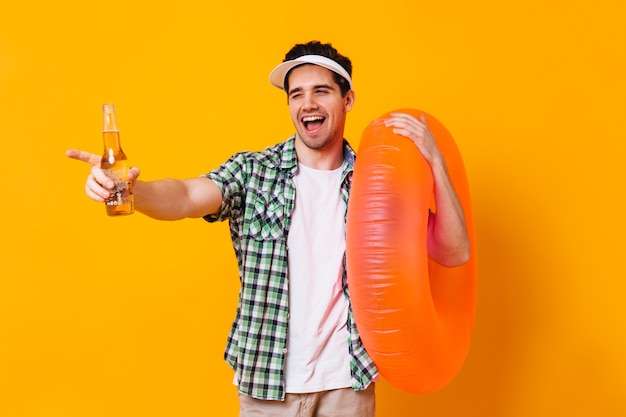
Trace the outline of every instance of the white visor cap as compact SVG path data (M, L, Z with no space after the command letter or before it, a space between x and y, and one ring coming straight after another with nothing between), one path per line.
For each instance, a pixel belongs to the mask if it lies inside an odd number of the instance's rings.
M304 64L314 64L325 68L338 74L347 80L351 90L352 88L352 80L349 74L343 67L333 60L323 56L317 55L305 55L292 60L283 62L273 69L270 74L270 83L274 86L280 89L284 89L285 78L288 72L295 67Z

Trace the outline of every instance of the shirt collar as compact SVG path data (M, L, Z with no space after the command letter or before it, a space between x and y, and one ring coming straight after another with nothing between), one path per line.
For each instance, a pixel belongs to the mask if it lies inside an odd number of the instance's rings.
M297 157L295 149L295 134L285 142L281 156L280 169L291 170L294 175L297 168ZM346 139L343 139L343 149L344 159L348 164L348 170L352 172L355 161L356 153Z

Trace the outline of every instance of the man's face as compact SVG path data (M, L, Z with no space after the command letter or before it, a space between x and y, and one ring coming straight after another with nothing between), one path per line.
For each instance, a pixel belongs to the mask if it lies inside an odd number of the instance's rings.
M291 117L297 132L297 138L303 142L308 148L320 150L330 144L343 140L344 127L347 113L352 107L354 103L354 91L349 91L346 96L342 97L339 85L334 81L333 74L330 70L316 65L303 65L292 70L289 76L289 83L288 100Z

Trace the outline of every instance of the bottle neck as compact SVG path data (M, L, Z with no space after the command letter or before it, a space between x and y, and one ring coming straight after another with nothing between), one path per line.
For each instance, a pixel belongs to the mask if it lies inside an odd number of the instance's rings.
M118 131L104 131L103 134L104 148L108 153L109 149L115 153L119 153L121 151L120 140Z

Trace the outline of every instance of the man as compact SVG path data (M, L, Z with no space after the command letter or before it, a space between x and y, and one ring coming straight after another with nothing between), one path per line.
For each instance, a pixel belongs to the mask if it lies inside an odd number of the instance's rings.
M218 168L202 177L182 180L167 179L147 182L139 181L139 170L133 167L128 174L133 186L136 210L156 219L170 220L203 216L208 222L229 220L231 236L238 260L241 286L237 315L228 339L225 358L235 371L234 383L239 387L240 416L327 416L366 417L375 415L374 384L378 371L361 343L350 306L345 269L345 217L355 154L343 135L347 114L356 103L351 79L352 63L329 45L315 41L294 46L270 75L270 83L286 91L290 113L296 132L291 138L259 152L237 153ZM447 266L460 265L469 259L469 244L462 209L447 173L444 160L425 122L406 114L394 114L385 122L394 132L412 139L430 165L434 176L437 212L429 217L428 252L433 260ZM67 156L93 164L86 186L87 196L102 203L113 185L98 166L100 156L70 149Z

